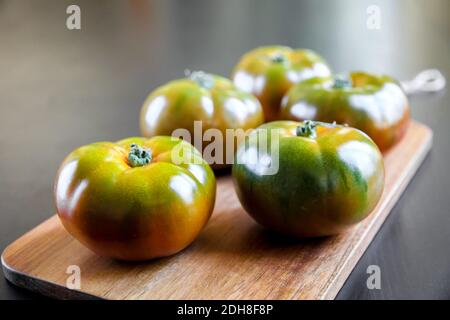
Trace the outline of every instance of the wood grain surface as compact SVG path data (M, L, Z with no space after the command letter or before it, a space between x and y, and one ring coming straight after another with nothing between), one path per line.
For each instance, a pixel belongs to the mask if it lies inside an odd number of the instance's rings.
M63 228L55 215L8 246L2 254L2 263L5 275L14 284L57 298L151 299L333 299L360 258L429 150L432 143L432 131L420 123L412 122L406 135L400 143L385 154L386 186L380 203L368 218L341 235L317 239L303 240L288 239L272 233L257 225L241 208L229 176L219 177L216 207L212 217L205 229L193 244L177 255L143 263L126 263L98 257L73 239ZM81 288L75 291L65 287L69 275L65 272L70 265L79 265L81 272Z

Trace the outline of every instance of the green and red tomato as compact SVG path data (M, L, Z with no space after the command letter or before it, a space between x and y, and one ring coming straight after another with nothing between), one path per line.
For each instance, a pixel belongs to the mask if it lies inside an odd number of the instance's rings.
M186 129L192 138L189 142L194 143L196 131L195 126L196 122L200 123L202 132L206 132L210 129L217 129L223 138L222 145L218 146L222 155L214 159L205 158L214 169L225 167L229 165L226 160L226 144L233 144L231 159L233 158L237 143L227 140L226 129L241 129L245 131L255 128L264 122L263 111L259 102L254 96L239 89L229 80L223 77L198 71L192 73L186 78L172 81L154 90L148 97L141 108L140 124L142 135L148 137L159 135L173 135L175 130ZM202 153L211 142L203 139L198 147Z
M238 196L245 210L260 224L281 233L298 237L313 237L337 234L368 216L380 199L384 185L384 167L382 155L374 142L362 131L349 127L310 121L301 122L287 121L275 121L261 126L250 134L238 149L232 171L233 179ZM276 162L278 170L268 173L268 166ZM266 139L270 147L262 148L262 137ZM254 161L257 154L259 161Z
M264 110L265 120L270 121L281 119L279 114L282 98L291 87L303 80L315 77L326 77L330 75L330 70L327 64L323 58L313 51L305 49L294 49L284 46L268 46L256 48L243 55L233 70L232 78L235 85L240 89L246 92L251 93L259 99Z
M179 139L165 136L157 136L150 139L140 138L129 138L116 142L99 142L80 147L69 154L62 163L57 175L54 188L57 213L66 230L88 248L99 255L124 260L143 260L171 255L178 252L187 246L196 238L207 222L214 208L216 185L214 174L199 152L191 145Z
M408 99L397 81L388 76L371 74L363 72L354 72L344 76L338 76L321 78L317 77L303 81L290 89L283 100L280 114L283 119L296 121L313 120L328 122L335 122L357 128L363 131L371 137L382 151L386 150L396 144L404 135L408 127L410 115Z

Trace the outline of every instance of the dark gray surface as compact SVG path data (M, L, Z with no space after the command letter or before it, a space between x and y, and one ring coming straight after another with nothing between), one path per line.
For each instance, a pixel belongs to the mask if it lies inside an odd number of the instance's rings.
M0 249L53 214L52 185L55 173L64 156L77 146L100 140L114 140L138 134L138 113L143 100L151 89L173 78L181 77L185 68L198 69L227 75L241 54L257 45L280 44L314 49L327 59L335 71L360 69L391 74L401 79L408 79L421 69L435 67L450 77L450 1L419 1L237 1L56 1L0 1ZM449 145L450 95L448 90L434 95L423 95L411 99L412 116L433 128L435 135L431 153L347 281L338 298L372 299L389 298L450 298L450 195ZM71 3L79 4L82 11L82 31L70 31L65 28L66 8ZM39 297L9 285L2 277L0 281L0 298L6 299ZM380 31L366 28L366 9L371 3L380 6L382 22ZM382 290L368 290L366 268L373 263L381 267Z

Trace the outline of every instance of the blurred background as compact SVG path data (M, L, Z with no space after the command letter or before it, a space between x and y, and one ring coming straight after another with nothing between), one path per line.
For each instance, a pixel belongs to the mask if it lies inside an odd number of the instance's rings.
M312 49L322 55L336 72L359 70L388 74L402 80L411 78L425 68L436 68L449 78L450 72L450 0L406 1L270 1L266 0L122 1L50 1L0 0L0 249L54 213L52 185L56 170L66 154L78 146L100 140L115 140L139 134L138 122L139 110L147 94L156 87L172 79L182 77L185 69L202 70L228 76L240 56L254 47L273 44ZM449 143L450 99L448 90L434 94L422 94L411 98L412 116L433 128L435 135L432 151L341 291L338 298L450 298L450 214ZM382 271L382 290L368 290L366 286L366 267L371 264L378 264ZM12 286L1 277L0 282L0 299L37 297ZM77 4L81 10L81 30L70 30L66 28L67 6ZM379 28L370 24L370 5L379 8L380 19Z

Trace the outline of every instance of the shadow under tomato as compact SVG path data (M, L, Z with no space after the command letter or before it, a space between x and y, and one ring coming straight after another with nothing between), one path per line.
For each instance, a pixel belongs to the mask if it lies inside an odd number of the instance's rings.
M228 176L231 175L232 167L233 166L230 166L228 167L216 169L213 170L216 177Z
M241 208L222 213L218 216L212 222L202 233L192 246L192 250L206 254L214 254L212 253L254 256L260 256L269 255L273 256L299 253L304 252L313 253L320 249L321 247L334 241L335 237L305 238L297 238L281 234L270 230L261 226L255 222L249 217L242 214Z

